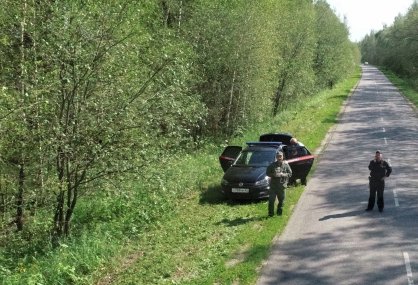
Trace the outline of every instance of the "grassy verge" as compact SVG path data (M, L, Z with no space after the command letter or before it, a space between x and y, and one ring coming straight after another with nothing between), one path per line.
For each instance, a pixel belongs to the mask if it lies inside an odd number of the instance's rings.
M83 233L64 241L57 249L34 249L22 258L15 258L13 251L19 247L19 239L0 250L0 284L198 284L253 284L257 278L262 262L268 255L272 239L282 232L303 190L303 186L289 188L284 215L267 220L267 201L238 203L225 200L220 193L220 180L223 174L218 162L218 157L224 146L211 145L199 153L176 157L152 174L151 184L139 183L124 186L129 187L131 191L119 191L103 193L104 197L80 200L73 224L80 228L76 232ZM257 140L261 133L282 131L292 133L313 150L318 147L329 129L335 124L337 115L343 102L359 78L360 70L356 75L328 91L319 94L305 103L297 103L289 110L262 124L255 126L239 137L229 143L242 145L246 141Z
M418 91L414 87L414 83L407 80L401 78L389 70L381 69L381 70L385 75L399 90L402 94L412 102L414 106L418 106Z

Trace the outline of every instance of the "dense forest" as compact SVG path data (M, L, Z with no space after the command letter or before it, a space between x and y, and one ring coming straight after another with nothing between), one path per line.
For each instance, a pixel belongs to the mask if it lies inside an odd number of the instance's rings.
M418 48L418 2L415 1L411 6L405 15L399 15L391 26L387 26L379 31L373 31L368 35L359 43L361 50L362 60L387 69L408 80L418 88L418 56L417 52Z
M276 115L301 100L305 100L322 90L331 88L350 74L358 64L360 57L357 45L349 41L348 30L325 1L299 0L166 0L124 1L82 0L63 1L43 0L1 0L0 15L0 244L20 249L14 253L17 258L33 251L41 251L49 245L56 246L62 238L88 229L72 223L79 200L111 199L109 192L128 195L131 188L123 186L134 180L143 186L143 207L156 199L153 190L159 187L155 173L161 172L161 167L174 153L191 153L208 144L237 135L252 124ZM402 37L411 38L398 46L402 51L381 48L375 53L384 52L389 57L400 56L413 49L414 35L406 35L415 31L412 17L417 15L415 6L405 18L398 19L394 27L373 36L375 42L381 42L396 35L402 27ZM406 72L417 72L410 57L394 61ZM99 216L116 209L98 209L93 207L83 210ZM135 218L149 220L148 213ZM95 222L93 218L86 218L82 223Z

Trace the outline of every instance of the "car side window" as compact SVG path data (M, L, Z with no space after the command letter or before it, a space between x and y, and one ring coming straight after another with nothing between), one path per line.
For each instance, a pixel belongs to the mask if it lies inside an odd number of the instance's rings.
M285 153L286 159L290 159L307 155L307 151L305 147L301 146L287 146L286 149Z
M304 156L308 154L307 149L304 147L299 147L298 154L298 156Z
M237 165L248 165L249 162L251 157L251 153L249 152L242 152L238 158L236 162Z

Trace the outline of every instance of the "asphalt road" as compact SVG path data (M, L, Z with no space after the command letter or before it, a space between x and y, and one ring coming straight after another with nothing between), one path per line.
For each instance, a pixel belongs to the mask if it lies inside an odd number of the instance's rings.
M316 285L365 284L418 284L418 144L418 120L417 113L382 73L372 66L367 65L363 67L363 75L356 89L347 102L344 111L335 127L330 133L328 143L320 155L315 173L311 178L282 235L274 242L270 256L263 266L257 285L272 284ZM386 180L384 212L380 213L375 205L373 212L365 212L368 198L368 165L376 149L383 151L384 159L391 161L393 169L392 175Z

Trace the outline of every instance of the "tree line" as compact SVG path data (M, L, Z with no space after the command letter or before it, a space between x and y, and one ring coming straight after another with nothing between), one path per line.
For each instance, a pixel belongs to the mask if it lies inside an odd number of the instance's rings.
M35 225L36 216L51 218L44 229L57 239L70 233L71 221L78 199L106 190L105 184L134 176L141 177L148 166L158 167L174 152L190 151L211 140L235 135L250 124L278 114L282 110L333 85L350 74L359 61L358 46L348 40L349 31L324 0L264 0L258 1L236 0L154 0L150 1L118 0L75 0L71 1L49 0L1 0L0 24L0 231L6 232L13 228L20 232Z
M418 46L418 35L417 31L418 21L418 2L415 1L410 7L406 14L397 16L391 26L386 26L380 31L373 31L362 40L359 44L362 55L362 60L372 64L387 68L400 76L409 80L418 86L418 56L417 52Z

